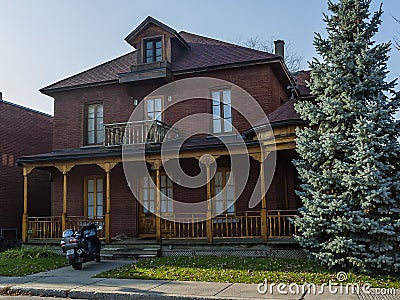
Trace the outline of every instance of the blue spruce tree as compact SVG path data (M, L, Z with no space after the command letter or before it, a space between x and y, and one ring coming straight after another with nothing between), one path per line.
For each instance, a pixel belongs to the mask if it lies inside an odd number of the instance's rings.
M315 34L314 45L321 59L314 59L310 64L311 71L310 88L317 100L301 102L295 107L303 119L309 122L307 128L297 130L297 151L300 157L295 163L303 184L299 193L304 205L300 217L295 220L300 230L297 240L312 256L326 266L337 269L370 272L382 271L393 272L400 270L400 158L399 134L400 122L393 117L400 106L400 95L394 91L395 81L387 82L387 64L391 43L376 44L373 39L381 23L382 9L370 15L370 0L342 0L336 3L328 0L329 15L323 15L328 35L325 40L320 34Z

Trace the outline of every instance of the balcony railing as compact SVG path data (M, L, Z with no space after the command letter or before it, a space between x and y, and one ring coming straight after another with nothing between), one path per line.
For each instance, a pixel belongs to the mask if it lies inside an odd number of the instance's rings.
M137 144L160 143L166 140L171 140L179 138L179 132L176 130L158 120L151 120L149 121L143 121L108 124L104 125L104 145L107 146L133 145Z

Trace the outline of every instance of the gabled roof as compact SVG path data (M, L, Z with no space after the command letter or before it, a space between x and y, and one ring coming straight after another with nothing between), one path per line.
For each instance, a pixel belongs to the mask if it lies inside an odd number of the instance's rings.
M180 55L173 58L170 68L173 73L193 72L202 70L206 68L217 68L233 64L246 64L270 61L281 61L280 57L273 54L244 47L187 32L181 31L179 34L190 47L184 51L180 51ZM131 65L137 64L135 51L129 53L80 73L52 84L40 90L44 93L61 90L118 82L118 74L130 72Z
M53 118L53 116L49 114L33 109L27 107L11 102L7 101L2 99L3 100L0 100L0 109L5 109L2 107L1 106L4 105L22 110L33 113L41 115L51 119Z
M182 44L188 48L190 47L182 37L174 29L159 21L150 16L148 16L145 20L134 29L125 39L130 44L130 40L135 37L135 35L139 33L142 30L148 25L152 23L153 24L163 29L176 37Z

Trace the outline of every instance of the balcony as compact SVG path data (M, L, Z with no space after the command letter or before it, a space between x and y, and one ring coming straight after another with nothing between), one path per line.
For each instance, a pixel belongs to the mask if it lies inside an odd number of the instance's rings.
M168 61L163 61L159 62L156 62L140 64L131 66L131 70L130 72L118 74L119 79L119 83L133 82L151 79L164 79L168 80L172 78L172 74L170 70L170 65Z
M176 130L158 120L151 120L149 121L143 121L108 124L104 125L104 145L107 146L135 145L157 143L161 143L165 140L171 140L179 138L179 132Z

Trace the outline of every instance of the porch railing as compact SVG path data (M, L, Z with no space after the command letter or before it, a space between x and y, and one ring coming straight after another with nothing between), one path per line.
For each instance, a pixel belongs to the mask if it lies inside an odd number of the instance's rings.
M261 237L261 217L260 212L256 212L248 211L250 212L245 212L239 215L228 215L230 214L221 215L213 219L213 236L216 237Z
M162 238L203 238L207 237L206 223L205 219L205 215L200 213L196 214L180 214L176 213L165 217L169 218L161 218L161 234Z
M217 216L212 219L212 229L213 237L230 238L234 238L241 237L246 238L261 237L261 215L260 211L250 211L239 213L235 215L226 214ZM171 214L169 220L161 218L161 234L162 238L207 238L207 225L203 214ZM269 210L267 213L267 237L276 238L293 237L294 234L297 234L297 228L292 221L294 217L299 214L297 210Z
M152 143L160 143L166 140L171 140L179 138L179 132L176 130L158 120L151 120L149 121L143 121L108 124L104 124L104 145L107 146L130 145Z
M67 219L67 228L75 230L79 230L82 226L88 225L92 223L102 227L102 229L97 231L97 236L100 238L104 238L105 236L104 220L101 218L91 218L80 216L68 216Z
M62 235L62 221L61 217L28 217L27 228L28 239L51 239L60 238Z
M291 237L298 233L298 228L293 222L294 217L298 215L298 210L267 210L267 219L268 237Z

